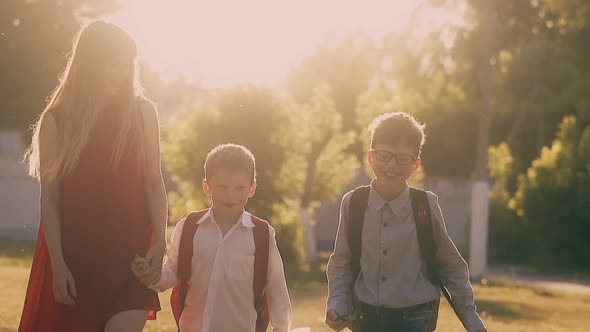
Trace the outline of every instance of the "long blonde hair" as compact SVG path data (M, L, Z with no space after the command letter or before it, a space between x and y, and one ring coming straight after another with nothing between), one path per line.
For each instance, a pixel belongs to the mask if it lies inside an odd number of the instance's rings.
M109 164L114 167L119 163L127 143L127 139L130 132L140 139L142 125L141 118L134 118L138 98L145 98L137 74L137 48L131 37L124 31L113 24L102 21L94 21L82 28L74 40L72 51L65 70L60 76L58 85L49 98L48 104L33 127L32 142L23 159L28 166L28 173L38 180L42 175L50 179L67 174L77 166L81 152L85 146L95 124L98 114L101 110L97 105L97 83L99 75L111 57L127 60L132 64L127 78L123 84L117 99L120 110L116 113L118 130ZM57 151L41 170L39 153L40 145L39 138L40 130L48 114L54 112L59 114L60 122L58 123L59 137Z

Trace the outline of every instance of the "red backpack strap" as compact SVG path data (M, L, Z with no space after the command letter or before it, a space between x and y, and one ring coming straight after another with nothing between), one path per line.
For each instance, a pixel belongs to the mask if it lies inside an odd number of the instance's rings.
M208 212L208 209L192 212L186 217L180 239L178 260L177 265L177 275L179 279L179 283L173 287L171 295L171 305L174 317L178 326L181 314L184 308L186 298L188 291L188 281L191 275L191 264L193 253L193 240L199 224L196 223Z
M177 272L178 277L181 282L188 282L191 275L191 264L193 253L193 239L198 227L197 222L208 212L208 208L203 210L191 212L186 218L180 240Z
M252 216L252 221L254 224L253 233L255 246L254 261L253 294L254 292L254 305L257 315L256 328L256 332L266 331L269 322L268 301L264 291L266 285L268 272L269 244L269 223L253 215Z

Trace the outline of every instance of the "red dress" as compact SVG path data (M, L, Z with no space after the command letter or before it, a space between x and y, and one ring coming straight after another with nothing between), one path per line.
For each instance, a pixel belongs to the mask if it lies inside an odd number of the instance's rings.
M19 332L66 332L73 331L102 332L108 319L119 312L138 309L151 311L150 318L155 318L155 313L160 307L157 293L140 284L129 268L135 254L145 255L150 246L152 238L152 229L148 213L144 183L139 164L138 142L129 135L125 149L117 168L109 167L109 159L113 150L117 122L113 116L113 110L104 111L98 118L94 130L81 154L79 163L74 170L63 178L63 190L61 228L64 259L74 278L77 292L74 306L62 305L55 302L52 289L52 272L42 226L39 231ZM59 129L60 114L55 112ZM136 121L141 121L138 111Z

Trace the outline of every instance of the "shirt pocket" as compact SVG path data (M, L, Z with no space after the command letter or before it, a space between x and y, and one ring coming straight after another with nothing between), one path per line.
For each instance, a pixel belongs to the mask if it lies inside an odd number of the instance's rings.
M234 254L230 257L228 271L230 279L237 280L244 280L253 278L254 260L254 256L246 254Z

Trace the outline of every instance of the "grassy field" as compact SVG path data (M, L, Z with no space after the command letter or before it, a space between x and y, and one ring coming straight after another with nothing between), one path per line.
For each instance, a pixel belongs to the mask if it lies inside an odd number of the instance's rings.
M499 284L490 282L486 285L475 284L476 303L489 331L511 332L530 331L543 332L588 331L586 314L590 313L590 296L567 293L551 292L539 289L522 287L510 284ZM290 291L294 309L294 321L293 328L310 327L312 332L325 332L330 331L323 322L326 288L321 267L317 267L306 271L288 271ZM16 331L20 317L30 266L30 258L27 254L19 255L22 250L13 248L12 252L0 251L0 292L2 300L0 312L0 332ZM145 332L176 331L169 305L169 292L159 294L163 308L157 320L148 322ZM438 332L463 331L462 326L447 305L442 303Z

